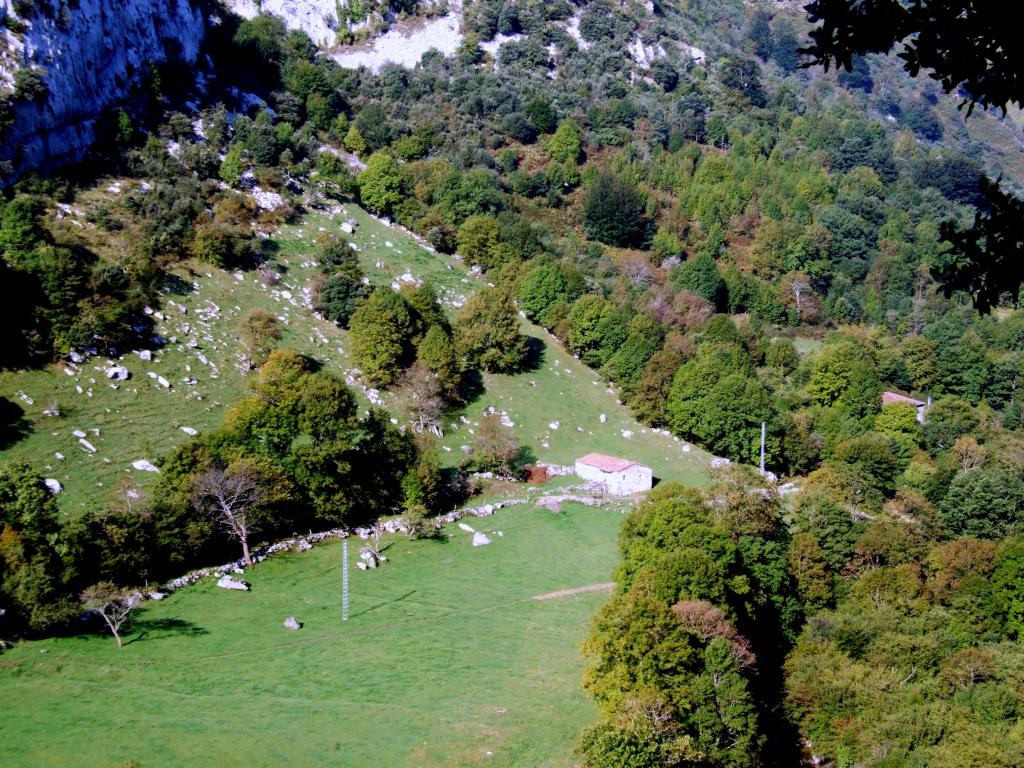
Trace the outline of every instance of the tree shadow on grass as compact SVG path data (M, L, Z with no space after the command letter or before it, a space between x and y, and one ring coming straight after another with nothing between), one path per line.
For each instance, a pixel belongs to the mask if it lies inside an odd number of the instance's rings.
M532 336L528 336L526 343L527 348L520 371L523 372L535 371L543 367L545 358L546 346L542 339Z
M349 618L354 618L358 616L364 615L383 607L403 601L415 594L418 590L410 590L410 591L398 597L388 600L386 600L361 611L351 614Z
M194 637L209 634L206 629L186 620L175 618L162 618L160 619L139 619L132 621L130 628L134 635L131 639L125 641L125 646L138 641L170 637Z
M463 373L459 388L459 394L463 406L470 406L486 393L482 372L477 369L471 369ZM513 373L522 374L538 370L543 367L546 353L546 345L542 339L532 336L526 336L526 352L520 365Z
M193 286L191 282L176 274L164 271L160 276L160 286L171 294L178 296L185 296L193 293Z
M25 411L19 404L4 397L0 397L0 449L4 449L28 436L32 429L31 423L25 419Z
M470 405L482 396L485 391L485 388L482 373L477 369L469 369L463 373L461 381L459 385L459 396L464 405Z

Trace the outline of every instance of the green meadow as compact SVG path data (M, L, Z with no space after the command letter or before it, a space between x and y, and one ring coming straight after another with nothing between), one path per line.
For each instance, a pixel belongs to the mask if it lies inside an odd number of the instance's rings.
M48 765L119 766L131 760L142 767L287 765L294 766L573 766L572 749L582 727L596 718L596 710L579 686L584 663L579 651L590 617L609 594L606 589L538 601L535 595L609 581L615 561L615 539L622 512L567 504L559 514L527 505L502 510L491 517L464 521L494 539L490 546L473 548L470 534L451 524L443 541L390 540L389 563L375 571L351 570L351 619L340 621L341 542L324 543L307 552L274 557L244 574L253 589L245 593L219 589L210 578L139 610L121 650L109 636L87 635L22 643L0 655L0 764L10 768ZM281 622L292 614L304 625L299 631L284 629ZM354 562L357 540L348 544Z
M139 610L120 651L109 636L93 634L20 643L0 654L0 765L6 766L306 766L572 766L579 731L598 714L579 686L584 663L579 650L591 617L609 594L605 588L539 601L535 595L609 582L615 562L615 542L622 509L592 509L569 503L559 514L525 504L467 523L491 536L492 545L473 549L470 534L451 524L443 541L390 540L388 565L374 572L352 571L351 619L340 621L340 541L275 557L246 572L252 592L223 591L210 578ZM227 407L244 393L251 375L240 356L234 328L244 311L258 307L272 311L287 328L282 344L308 354L343 377L351 377L347 332L314 316L302 291L317 274L313 259L315 237L353 217L362 266L374 284L389 285L406 275L433 283L450 313L480 284L459 261L426 251L409 235L388 227L351 204L342 210L316 212L274 234L279 283L266 286L255 273L231 273L192 263L178 268L178 287L164 298L156 329L168 342L147 361L128 349L120 361L133 375L125 382L107 380L105 359L0 375L0 392L25 409L26 435L0 452L0 462L21 456L62 484L61 511L74 518L132 490L144 494L155 474L131 467L136 460L158 461L179 443L218 426ZM592 450L624 456L652 465L656 478L698 483L705 480L709 454L636 422L613 390L539 327L524 322L524 330L543 347L536 369L514 376L486 375L483 395L449 417L441 447L444 463L456 465L488 407L505 414L515 435L534 460L565 464ZM526 495L519 486L493 487L485 498ZM97 452L82 450L74 431L82 431ZM304 623L298 632L282 628L288 615Z

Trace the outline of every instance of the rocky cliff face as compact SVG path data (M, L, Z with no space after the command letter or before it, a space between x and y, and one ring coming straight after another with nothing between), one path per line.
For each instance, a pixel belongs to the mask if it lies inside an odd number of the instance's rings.
M5 31L0 41L0 89L10 93L17 70L31 66L43 76L47 91L35 100L12 100L13 122L0 132L0 159L9 164L1 175L10 178L29 168L46 168L79 159L93 140L97 117L106 109L125 100L139 76L154 63L177 59L191 64L197 60L207 24L199 0L79 0L74 4L58 0L37 0L31 4L37 10L21 20L22 32ZM18 19L13 0L0 0L0 20Z

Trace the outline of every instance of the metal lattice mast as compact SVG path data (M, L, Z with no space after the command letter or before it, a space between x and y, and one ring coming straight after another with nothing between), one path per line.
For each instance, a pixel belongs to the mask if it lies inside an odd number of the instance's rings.
M343 543L343 562L342 585L342 620L347 621L349 617L349 579L348 556L347 539Z
M763 477L765 473L765 452L766 430L766 422L763 421L761 427L760 463L760 473Z

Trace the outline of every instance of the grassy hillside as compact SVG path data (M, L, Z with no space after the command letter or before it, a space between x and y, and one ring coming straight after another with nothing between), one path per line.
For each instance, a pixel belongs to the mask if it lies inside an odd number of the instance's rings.
M267 287L255 273L230 273L193 263L178 270L176 289L168 292L156 328L168 343L147 363L131 352L118 361L131 372L131 379L113 386L103 373L110 365L98 357L78 366L62 363L44 370L0 373L0 393L19 403L32 430L28 437L0 452L0 460L22 456L66 487L61 499L63 510L73 514L102 505L122 478L132 486L144 487L148 477L130 467L138 459L155 460L189 437L180 427L203 431L220 423L225 407L242 396L250 373L245 369L234 329L244 311L258 307L272 311L287 327L282 344L311 355L327 365L343 370L350 367L345 356L346 334L327 321L318 320L304 304L303 288L317 272L309 256L320 229L338 230L343 219L354 218L361 223L352 240L359 246L364 268L375 282L387 283L406 271L431 279L448 296L458 287L470 290L469 277L447 270L442 259L421 249L411 238L384 226L353 205L335 214L317 212L298 225L285 227L274 237L280 249L274 260L283 277L276 286ZM79 444L74 431L83 431L97 452L89 455ZM45 417L43 410L57 405L60 417ZM148 373L164 377L172 386L166 389Z
M432 283L451 311L480 283L458 261L427 251L402 231L387 227L354 205L310 213L300 224L283 227L273 235L278 249L274 262L282 276L278 285L264 286L256 273L230 273L194 263L179 269L177 287L167 295L156 327L168 343L147 363L131 352L118 361L131 372L131 379L117 383L106 379L107 361L97 358L78 366L62 363L43 370L0 373L0 393L20 404L31 427L30 435L0 452L0 461L21 456L64 486L61 508L71 516L99 507L113 495L144 489L153 475L131 468L136 460L154 461L188 438L182 427L202 432L218 425L226 407L244 392L248 377L234 332L239 316L257 306L275 313L287 329L282 344L309 354L346 377L351 369L346 332L314 316L302 291L318 271L311 257L317 235L324 231L339 232L342 222L354 218L359 224L350 239L357 245L364 270L375 284L390 285L405 273ZM508 411L524 444L532 447L537 459L565 463L593 449L619 454L650 463L658 477L697 481L708 458L696 450L686 455L674 438L645 431L596 377L539 328L528 325L527 332L543 340L546 348L542 369L519 377L486 377L487 393L466 411L474 422L488 405ZM445 440L453 463L471 438L463 426ZM81 431L98 451L92 455L81 447L74 432ZM165 388L148 374L164 377L172 386ZM44 416L43 410L58 407L60 417ZM558 431L547 427L559 421Z
M518 506L469 523L495 539L490 547L472 548L471 535L452 525L444 542L393 541L390 564L374 573L353 570L351 620L343 625L339 614L340 542L325 544L306 553L276 557L245 573L253 591L243 594L219 589L210 580L145 606L121 651L109 637L88 636L24 643L0 656L1 720L0 764L13 767L47 765L110 766L134 759L147 768L175 765L411 765L571 766L571 750L581 727L596 716L594 707L578 687L582 665L578 650L589 617L608 596L604 590L539 601L533 595L609 581L620 512L567 505L562 513ZM297 632L283 629L282 621L293 614L305 625Z
M656 478L698 483L705 479L710 456L704 451L680 441L666 431L649 429L635 420L626 406L619 404L614 390L607 388L607 383L567 352L544 329L528 324L525 331L544 343L543 363L537 370L514 376L502 375L485 375L486 394L466 409L466 415L474 424L452 423L457 429L446 436L444 443L455 454L473 439L469 432L489 407L506 414L514 424L513 430L523 445L529 446L537 460L560 464L572 464L576 458L593 451L626 457L651 465Z

